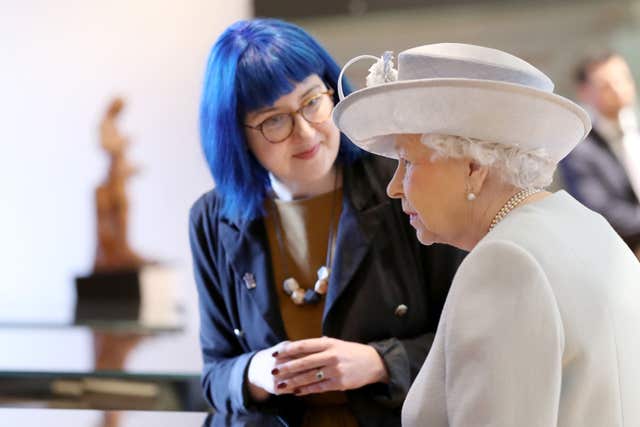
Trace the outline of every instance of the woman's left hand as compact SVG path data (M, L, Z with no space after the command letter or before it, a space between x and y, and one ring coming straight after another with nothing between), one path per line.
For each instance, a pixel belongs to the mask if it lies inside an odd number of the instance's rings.
M320 393L330 391L355 389L370 384L380 382L388 382L388 373L381 357L373 347L363 344L325 337L290 342L283 346L276 357L276 365L273 373L276 380L285 386L279 386L285 392L290 392L300 396L315 393Z

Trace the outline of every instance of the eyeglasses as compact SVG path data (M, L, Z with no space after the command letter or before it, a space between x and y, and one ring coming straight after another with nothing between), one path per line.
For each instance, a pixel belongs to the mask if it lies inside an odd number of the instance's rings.
M244 125L245 127L260 131L266 140L272 143L279 143L284 141L293 133L295 125L294 115L299 114L308 122L314 124L322 123L329 119L334 106L332 96L334 92L331 88L326 91L318 93L307 99L298 110L287 113L279 113L268 118L256 126Z

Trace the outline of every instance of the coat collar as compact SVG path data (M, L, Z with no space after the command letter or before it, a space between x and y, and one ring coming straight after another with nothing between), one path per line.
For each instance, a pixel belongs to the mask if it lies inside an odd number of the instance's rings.
M342 295L367 254L374 236L383 218L380 210L389 204L390 200L384 194L380 194L379 186L371 185L380 177L372 176L374 172L365 167L366 162L358 162L350 167L345 167L344 192L343 204L336 241L336 249L329 289L326 298L323 319L323 324L340 296Z
M225 249L229 261L235 274L233 286L242 298L250 298L265 321L270 326L269 331L268 342L275 344L287 338L283 322L278 310L279 304L272 278L273 274L270 261L270 256L266 231L263 220L256 220L237 223L223 221L220 230L220 236L221 242ZM252 279L253 283L249 282L248 277Z
M619 163L619 161L611 147L611 146L601 132L595 128L590 132L590 137L595 143L606 151L615 161Z

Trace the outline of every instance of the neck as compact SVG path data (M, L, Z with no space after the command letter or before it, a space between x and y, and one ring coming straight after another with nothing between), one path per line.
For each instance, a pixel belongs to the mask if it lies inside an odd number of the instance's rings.
M487 182L483 188L481 193L477 195L477 199L470 203L471 219L468 223L470 228L470 233L464 233L468 236L460 247L468 251L474 248L481 239L486 235L492 220L498 212L511 197L520 190L514 186L498 186Z
M614 112L606 114L605 114L601 112L598 114L603 118L615 123L618 123L619 119L619 112Z
M496 215L509 199L522 189L517 187L503 182L499 177L492 176L487 178L481 190L477 196L476 200L469 202L469 220L467 221L468 227L464 240L459 247L469 251L474 248L477 244L487 233L491 223Z
M272 189L279 200L288 201L299 199L312 197L333 191L341 186L342 177L338 168L334 166L327 174L318 180L307 182L282 180L270 173L269 176Z
M485 200L481 197L475 200L482 202L475 208L478 213L475 221L472 222L473 226L473 230L470 234L470 238L465 241L462 248L468 251L474 248L481 239L489 232L492 221L498 213L512 197L523 189L508 185L492 191L484 191L487 195ZM523 200L507 213L507 216L524 205L543 199L551 194L545 191L541 191L529 196Z
M598 121L603 119L614 125L619 126L623 125L630 120L635 120L635 111L633 107L624 107L617 111L613 111L607 114L600 111L596 111L594 115L594 122L598 122Z

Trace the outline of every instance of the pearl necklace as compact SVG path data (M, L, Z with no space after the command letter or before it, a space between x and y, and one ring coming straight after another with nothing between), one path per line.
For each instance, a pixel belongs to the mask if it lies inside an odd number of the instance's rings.
M531 196L541 191L541 189L523 189L518 192L509 199L507 201L498 212L494 217L489 227L489 232L506 216L521 203L526 199Z

